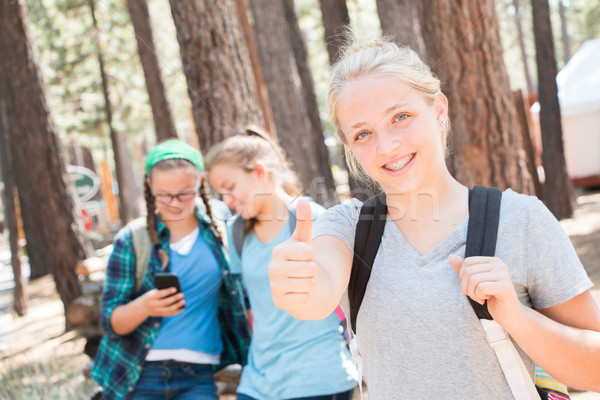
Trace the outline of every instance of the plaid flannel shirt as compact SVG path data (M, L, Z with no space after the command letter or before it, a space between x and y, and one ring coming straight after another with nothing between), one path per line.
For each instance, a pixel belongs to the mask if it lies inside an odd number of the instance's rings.
M91 376L103 386L103 399L127 399L135 389L141 374L141 366L157 335L162 318L158 317L149 317L131 333L126 335L118 335L111 329L110 318L113 311L117 306L126 304L155 287L153 281L155 272L169 272L170 264L162 269L155 245L139 293L135 293L135 278L136 260L131 229L127 226L119 231L115 238L113 250L109 259L102 299L102 309L101 322L105 333L96 356ZM244 302L244 292L240 276L231 274L227 257L221 242L217 239L206 215L196 208L196 213L201 236L212 250L220 267L222 283L219 295L219 321L221 328L224 350L221 356L221 365L214 367L219 369L233 363L246 364L247 352L250 340L247 312ZM157 229L160 245L165 251L169 251L170 232L157 216Z

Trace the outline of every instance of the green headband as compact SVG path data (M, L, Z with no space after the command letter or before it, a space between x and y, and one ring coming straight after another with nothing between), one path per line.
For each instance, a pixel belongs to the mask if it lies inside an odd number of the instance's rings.
M145 167L147 176L149 176L150 170L153 166L162 161L170 159L183 159L188 161L194 165L200 173L204 171L204 164L201 152L189 145L179 140L172 139L159 144L150 151L146 156Z

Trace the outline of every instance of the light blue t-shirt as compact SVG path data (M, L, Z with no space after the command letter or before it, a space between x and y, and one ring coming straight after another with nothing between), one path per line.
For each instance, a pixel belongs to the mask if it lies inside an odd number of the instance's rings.
M153 345L152 349L161 350L186 349L216 355L220 355L223 349L218 318L218 295L221 283L219 267L215 257L207 243L203 241L201 233L197 238L190 252L184 255L172 250L170 252L171 272L177 274L185 302L185 307L184 311L173 316L164 318Z
M346 345L339 319L335 313L322 320L312 321L297 320L285 311L275 306L272 299L268 274L268 268L273 248L288 239L291 235L290 225L286 224L277 237L268 243L262 243L252 232L245 238L241 262L234 245L230 246L231 269L233 273L241 273L247 290L254 319L252 337L247 365L245 365L237 391L257 399L275 400L331 394L348 391L357 385L356 369ZM312 202L313 215L323 214L323 208ZM228 225L228 234L231 239L233 220Z

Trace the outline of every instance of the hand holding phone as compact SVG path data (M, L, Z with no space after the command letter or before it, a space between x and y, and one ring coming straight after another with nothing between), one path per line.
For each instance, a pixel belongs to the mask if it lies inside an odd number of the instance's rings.
M172 273L156 273L154 279L155 287L159 290L174 287L176 288L176 292L174 294L181 292L179 281L177 275Z

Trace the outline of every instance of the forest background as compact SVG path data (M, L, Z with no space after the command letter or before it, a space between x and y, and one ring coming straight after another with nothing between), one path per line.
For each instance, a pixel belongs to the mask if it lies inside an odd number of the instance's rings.
M574 196L565 168L554 77L585 40L600 37L600 3L590 0L405 1L401 0L233 0L193 2L170 0L0 0L0 118L1 182L0 216L4 216L1 242L11 249L14 284L14 310L17 316L27 314L27 282L53 275L65 311L83 292L74 268L78 262L97 253L123 224L143 213L141 186L143 154L157 141L176 136L204 150L249 122L267 127L287 151L308 193L325 205L334 205L352 195L363 198L370 189L348 179L343 152L325 105L330 62L335 58L341 23L349 23L361 36L395 35L395 39L418 50L440 77L451 104L453 151L448 165L461 182L509 187L541 197L559 219L571 216ZM84 202L75 195L67 165L83 166L99 175L102 190ZM520 113L539 97L541 105L543 150ZM546 169L541 181L537 171ZM27 44L21 52L18 43Z

